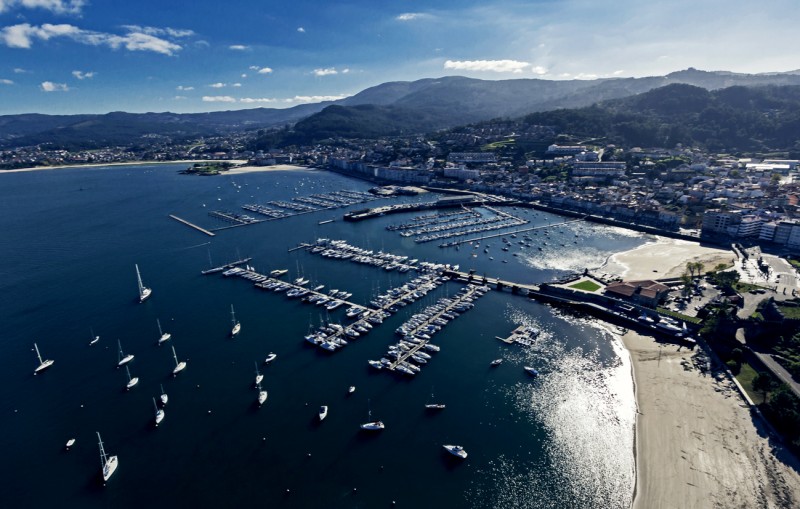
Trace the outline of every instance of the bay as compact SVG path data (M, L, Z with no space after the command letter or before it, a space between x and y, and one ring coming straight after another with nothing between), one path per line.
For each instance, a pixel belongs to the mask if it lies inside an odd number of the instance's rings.
M349 210L325 211L222 231L212 239L167 217L171 213L205 227L222 226L207 213L217 209L241 212L241 205L343 189L368 190L371 184L327 172L303 169L207 177L179 176L181 164L66 169L0 174L0 320L0 414L3 423L1 487L6 507L104 507L178 506L219 507L257 503L284 507L378 507L382 506L509 507L628 507L632 495L634 398L627 354L599 324L508 293L490 292L433 338L442 349L413 380L369 370L366 360L380 358L395 338L394 329L415 312L462 287L451 281L331 356L303 341L310 324L325 318L319 308L257 289L243 279L200 275L210 253L216 265L246 255L262 274L281 267L330 288L347 289L358 303L414 277L288 249L320 237L346 240L353 245L444 263L515 281L538 283L601 264L611 254L645 243L645 236L580 222L555 226L533 237L533 247L502 252L499 239L483 241L479 248L440 249L437 242L418 244L384 228L417 214L386 216L365 222L317 224ZM523 322L543 330L535 347L525 350L496 341ZM120 467L103 487L95 431L101 432L107 452L119 456ZM125 371L117 369L117 339L135 358L129 369L141 382L127 392ZM559 224L566 218L528 210L508 210L536 225ZM160 427L153 426L153 402L162 384L170 398ZM387 426L379 435L365 435L357 426L367 418L368 406ZM270 398L260 409L256 402L254 362L259 363ZM138 264L153 297L138 304L134 264ZM55 365L37 377L33 342ZM464 445L470 457L456 462L441 447L449 442ZM434 193L375 201L373 205L436 199ZM432 393L448 407L435 415L423 409ZM231 304L243 329L236 339L229 338ZM189 366L175 378L170 345ZM173 339L158 347L157 318ZM542 374L536 381L525 376L522 365L534 365ZM328 404L328 418L319 424L316 411ZM260 365L270 351L279 355L270 366ZM102 339L90 348L90 328ZM63 444L73 436L78 441L68 453ZM489 368L490 360L504 357L502 366ZM330 318L346 321L340 308Z

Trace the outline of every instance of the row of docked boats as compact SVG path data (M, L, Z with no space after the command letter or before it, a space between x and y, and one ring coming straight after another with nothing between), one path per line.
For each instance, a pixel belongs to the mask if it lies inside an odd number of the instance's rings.
M369 250L350 245L345 240L333 240L325 238L320 238L313 244L305 246L312 253L334 259L348 260L357 263L380 267L386 270L396 270L400 272L406 272L412 269L422 273L439 273L450 268L448 264L440 264L421 261L417 259L410 259L406 256L397 255L380 251Z
M454 237L520 226L525 224L529 221L505 214L469 221L465 221L451 225L447 228L448 225L443 225L432 231L424 231L419 234L415 240L416 243L423 243L438 240L446 239ZM409 232L405 232L400 235L409 236Z
M423 227L434 226L463 220L469 218L474 218L482 216L479 212L470 209L460 210L460 211L436 214L423 215L412 218L409 222L398 224L394 224L386 226L386 230L391 231L395 231L416 230Z

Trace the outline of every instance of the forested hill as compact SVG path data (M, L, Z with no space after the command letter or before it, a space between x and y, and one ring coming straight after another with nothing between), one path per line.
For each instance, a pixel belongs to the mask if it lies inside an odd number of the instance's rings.
M529 123L554 126L558 132L594 138L605 138L607 142L625 146L672 147L679 143L685 146L699 146L712 151L748 152L789 151L796 155L800 153L800 86L730 87L711 91L691 85L673 84L630 97L607 101L583 108L555 110L530 114L524 118Z

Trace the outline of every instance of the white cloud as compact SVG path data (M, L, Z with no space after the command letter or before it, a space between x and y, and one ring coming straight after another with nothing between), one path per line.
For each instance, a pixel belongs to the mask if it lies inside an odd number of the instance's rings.
M49 81L45 81L40 84L41 90L45 92L54 92L63 91L65 92L69 90L68 85L61 83L54 83Z
M14 83L12 80L8 79L0 79L0 84L5 85L13 85Z
M240 83L235 83L231 84L231 87L237 87L237 88L242 86L242 84Z
M272 103L277 102L277 99L273 98L241 98L238 102L251 104L254 103Z
M330 75L334 75L338 74L338 71L334 68L323 68L325 69L318 68L313 71L313 74L318 77Z
M333 101L342 99L349 96L342 93L342 95L325 95L303 96L296 96L292 98L288 98L283 100L284 102L289 103L313 103L325 101Z
M203 96L202 99L203 102L220 102L231 103L236 102L236 99L230 96Z
M246 45L243 45L238 44L234 45L230 45L228 48L231 50L238 51L244 51L249 49L250 47Z
M18 6L31 9L36 8L47 10L55 14L64 14L75 15L80 14L83 7L86 3L85 0L0 0L0 13L4 12Z
M486 72L506 72L519 73L530 66L528 62L505 59L503 60L485 60L457 61L447 60L444 64L445 69Z
M622 70L617 70L612 73L614 76L618 76L623 74L626 71Z
M188 98L185 96L177 95L172 99L177 100L185 100Z
M223 88L227 85L224 83L218 82L216 83L210 84L209 87L214 88Z
M157 27L133 25L123 25L123 28L133 33L142 33L154 36L166 36L174 38L180 38L192 36L195 32L188 29L177 29L169 27L161 28Z
M249 76L245 73L242 73L241 76L242 79L244 79L248 77Z
M183 47L170 41L145 32L131 32L121 35L85 30L69 24L44 24L40 26L34 26L27 23L4 27L0 32L0 43L13 48L30 48L35 40L47 41L52 38L65 37L79 43L94 46L105 46L115 49L124 48L130 51L150 51L166 55L173 55Z
M77 70L73 71L72 70L72 75L79 80L90 79L94 77L96 73L93 71L88 72L84 72Z
M297 30L297 32L301 33L305 33L306 31L304 27L298 27Z
M404 22L411 21L425 18L430 16L424 13L408 12L410 13L403 13L399 15L394 18L398 21Z
M540 75L544 75L548 73L548 69L542 66L532 66L531 71L535 74Z
M193 86L186 86L180 85L176 87L176 90L181 91L190 91L195 89L195 87Z
M16 74L21 74L28 73L31 72L27 70L22 68L14 68L13 71Z
M341 71L343 73L341 74L346 74L350 72L350 69L348 68L346 68Z
M273 69L268 67L264 67L257 70L258 74L271 74L273 71Z

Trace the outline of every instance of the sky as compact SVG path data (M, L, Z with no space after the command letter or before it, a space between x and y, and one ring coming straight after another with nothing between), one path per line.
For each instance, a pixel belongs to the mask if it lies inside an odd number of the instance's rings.
M688 68L753 73L800 70L796 20L800 19L800 0L639 0L530 0L526 1L460 0L291 0L195 0L189 3L166 0L0 0L0 114L33 113L56 114L126 112L200 112L262 107L279 108L346 97L379 83L455 75L494 80L518 78L559 80L654 76Z

